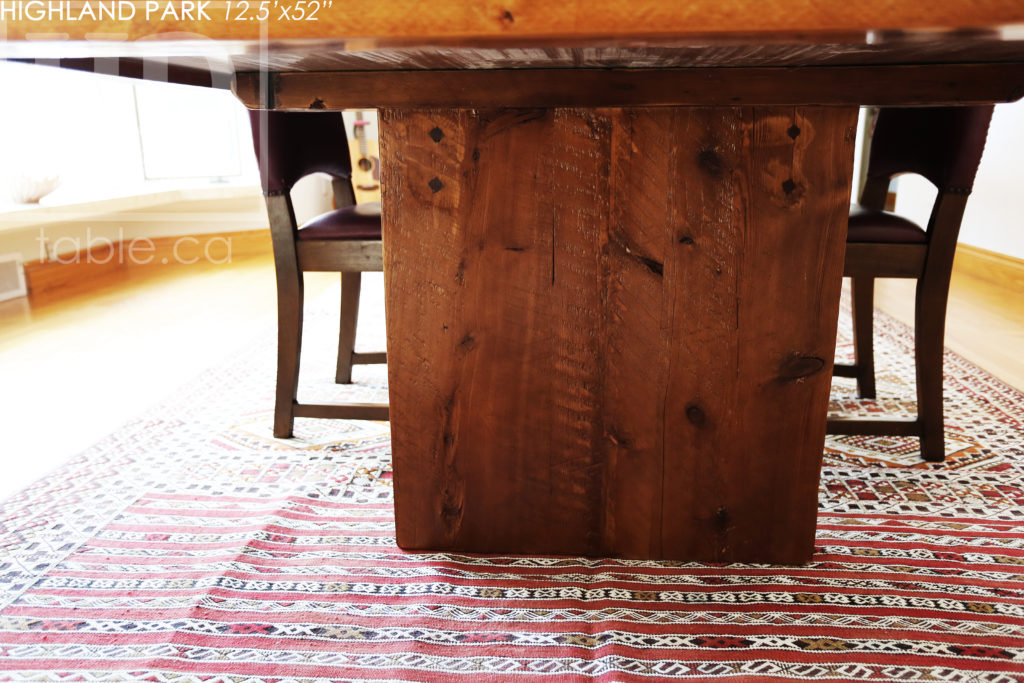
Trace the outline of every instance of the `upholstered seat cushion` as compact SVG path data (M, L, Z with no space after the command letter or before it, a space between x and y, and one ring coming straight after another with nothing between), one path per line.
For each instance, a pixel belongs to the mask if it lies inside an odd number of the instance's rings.
M297 234L299 240L381 240L381 202L367 202L325 213L312 219L300 227Z
M871 210L856 204L851 209L849 217L847 241L853 243L882 243L905 244L923 243L927 241L926 232L914 222L890 212Z

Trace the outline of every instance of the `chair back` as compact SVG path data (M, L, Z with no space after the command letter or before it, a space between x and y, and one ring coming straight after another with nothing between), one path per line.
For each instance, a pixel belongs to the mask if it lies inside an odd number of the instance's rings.
M255 150L265 195L287 193L300 178L315 172L324 172L336 178L347 179L351 177L351 164L345 128L341 112L333 111L284 111L250 110L249 114Z
M892 177L904 173L916 173L928 179L943 193L970 194L984 148L988 128L993 112L993 105L981 106L909 108L884 108L879 111L871 144L868 168L868 185L878 186L884 184L886 191Z

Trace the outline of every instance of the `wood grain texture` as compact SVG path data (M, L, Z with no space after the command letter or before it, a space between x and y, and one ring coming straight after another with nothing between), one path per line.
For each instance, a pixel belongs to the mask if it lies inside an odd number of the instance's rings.
M1020 61L1024 50L1021 39L992 32L939 32L854 33L774 37L739 35L710 39L698 37L623 44L613 38L602 41L519 42L510 45L476 44L430 44L426 46L393 45L372 48L329 41L312 41L267 45L263 50L254 45L232 52L230 59L237 72L258 71L263 65L276 72L365 71L466 69L481 70L506 69L737 67L782 66L949 64Z
M305 272L309 271L332 272L379 272L383 269L380 240L296 240L296 251L300 269Z
M672 109L381 110L384 181L385 262L398 544L406 548L600 555L652 558L802 562L810 557L843 256L856 112L853 108L739 107Z
M300 110L375 107L553 107L715 105L727 106L796 104L861 105L964 104L1013 101L1024 94L1024 62L990 64L964 64L865 66L768 67L633 69L533 69L283 73L270 75L270 93L264 90L258 73L239 73L235 92L248 107Z
M106 74L215 87L229 87L235 72L281 72L536 69L604 69L645 68L961 64L1021 61L1024 50L1024 42L1018 34L995 31L938 31L853 32L776 35L740 34L624 41L611 37L602 39L518 40L504 43L431 40L427 45L401 43L390 45L332 39L312 39L282 42L238 41L225 42L177 39L131 42L92 41L82 42L38 41L0 41L0 57L30 60L39 58L43 64Z
M47 35L63 35L76 40L96 39L104 34L131 41L163 34L183 34L217 40L236 40L324 38L356 38L369 41L408 40L427 41L443 38L529 39L579 35L594 38L616 35L624 38L663 35L837 31L895 28L959 28L1007 25L1024 21L1024 10L1014 0L939 0L929 3L907 3L900 0L864 0L858 3L822 2L811 0L761 0L689 0L685 2L664 2L660 0L565 0L556 4L541 0L512 0L496 1L436 0L427 6L415 0L383 0L370 4L336 2L320 10L313 21L284 20L277 6L266 22L248 20L248 15L236 20L239 8L220 1L208 4L209 19L198 16L144 16L143 3L139 2L137 15L128 21L35 21L17 16L7 18L7 40L20 40Z

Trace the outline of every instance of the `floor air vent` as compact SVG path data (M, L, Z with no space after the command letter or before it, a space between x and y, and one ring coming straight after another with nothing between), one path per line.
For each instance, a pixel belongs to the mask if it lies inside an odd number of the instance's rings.
M20 258L15 255L0 255L0 301L22 296L27 293L23 269Z

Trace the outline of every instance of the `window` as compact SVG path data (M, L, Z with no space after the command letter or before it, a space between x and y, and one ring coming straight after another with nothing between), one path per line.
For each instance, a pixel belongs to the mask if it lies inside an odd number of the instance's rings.
M239 103L231 93L162 83L140 82L134 85L134 101L137 115L143 174L146 180L199 177L225 178L242 176L244 172L239 137Z
M9 202L7 186L26 178L59 176L59 187L41 203L68 203L143 193L157 189L204 186L216 182L257 185L258 179L244 107L227 92L61 69L43 65L0 62L0 80L4 85L7 100L0 113L0 205Z

